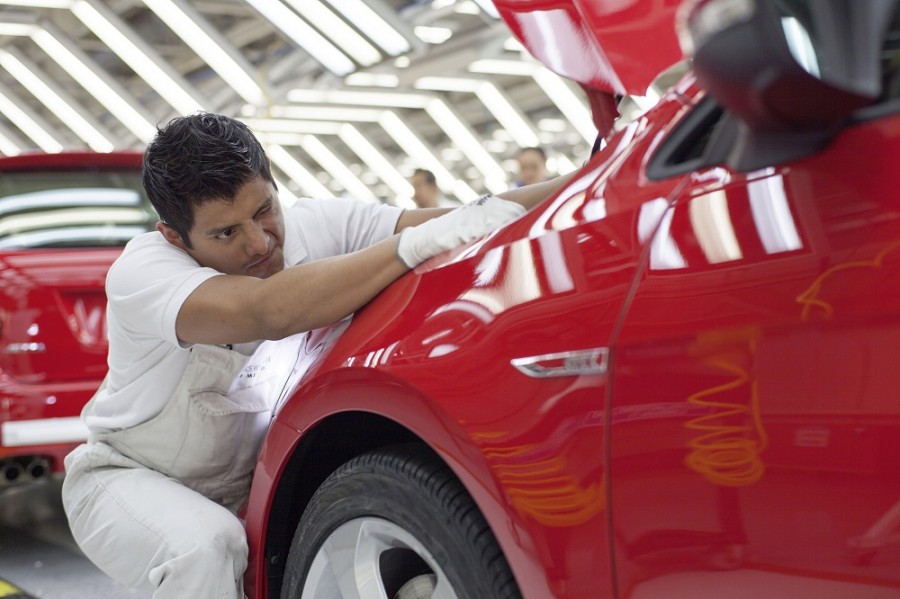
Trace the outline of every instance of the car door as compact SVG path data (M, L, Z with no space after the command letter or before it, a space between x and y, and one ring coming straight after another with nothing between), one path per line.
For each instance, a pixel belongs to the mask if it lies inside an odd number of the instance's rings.
M827 149L809 158L742 174L721 166L701 167L662 221L615 346L611 390L611 509L620 598L694 597L839 598L896 597L900 589L900 371L896 364L900 351L900 174L891 164L900 151L900 116L871 119L843 131Z

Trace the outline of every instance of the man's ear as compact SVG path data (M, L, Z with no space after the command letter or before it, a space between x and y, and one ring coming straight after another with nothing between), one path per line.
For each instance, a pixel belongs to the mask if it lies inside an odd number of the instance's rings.
M157 229L169 243L181 249L186 251L187 249L181 237L173 228L162 222L157 222Z

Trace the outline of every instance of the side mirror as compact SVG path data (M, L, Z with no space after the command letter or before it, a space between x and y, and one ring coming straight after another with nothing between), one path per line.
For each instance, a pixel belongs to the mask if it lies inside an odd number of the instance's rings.
M898 6L898 0L694 0L683 5L679 18L679 32L685 53L692 57L697 80L738 123L739 131L729 163L739 163L746 166L772 159L776 161L797 157L816 151L831 139L843 121L855 111L876 101L881 93L881 53L886 33Z

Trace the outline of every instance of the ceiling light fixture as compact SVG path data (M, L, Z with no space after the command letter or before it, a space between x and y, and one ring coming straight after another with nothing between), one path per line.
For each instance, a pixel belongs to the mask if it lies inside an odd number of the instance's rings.
M497 162L484 148L482 144L448 105L441 100L434 99L426 106L425 110L435 121L454 143L464 152L475 168L485 176L484 186L493 193L498 193L509 188L506 182L507 174Z
M429 44L438 45L447 41L453 35L453 31L451 29L443 27L423 26L415 26L414 31L415 35L424 42Z
M391 189L395 193L400 196L411 196L413 192L412 186L402 174L395 168L390 160L379 150L357 129L351 125L346 124L341 127L339 134L340 139L370 167Z
M264 118L249 118L242 121L254 131L263 131L271 133L287 133L336 135L340 128L341 124L336 122L290 119Z
M45 24L43 29L36 30L31 36L35 43L44 50L47 55L55 61L76 81L99 102L142 142L149 142L157 132L149 117L137 108L141 103L130 97L126 91L87 57L74 43L60 32L50 28L50 24Z
M287 0L295 10L308 21L325 34L344 51L364 66L369 66L382 60L380 52L333 12L318 0Z
M13 100L13 96L5 86L0 85L0 110L6 117L38 146L43 151L49 153L57 153L62 151L63 145L49 133L50 127L41 118L28 108L21 101Z
M279 0L248 0L246 1L297 44L328 69L339 76L345 75L355 70L355 66L351 60L337 48Z
M388 10L382 10L381 14L372 8L379 4L371 0L327 0L344 18L349 20L356 28L386 51L390 56L397 56L410 50L411 45L408 39L397 30L404 25L398 21L394 27L381 15L388 15Z
M326 187L295 158L283 147L277 144L270 144L267 148L267 154L275 165L285 173L290 179L299 184L302 190L310 197L323 198L328 198L333 196L332 192Z
M348 85L357 86L367 86L374 87L395 88L399 86L399 78L396 74L380 73L373 73L358 72L348 75L343 82Z
M348 121L367 122L376 122L382 113L381 109L367 108L323 106L287 106L277 105L270 108L268 112L271 117L288 119L303 120Z
M301 142L301 146L305 152L324 168L351 196L363 201L374 202L378 201L372 192L346 165L343 160L339 158L317 138L311 135L305 135Z
M83 109L77 108L75 102L56 85L52 83L52 78L40 71L37 67L14 50L0 50L0 65L12 75L36 98L52 112L93 150L100 152L111 152L115 147L108 137L108 133L101 132L98 124L89 122L89 115Z
M568 86L566 82L558 75L545 68L539 68L533 75L534 79L544 92L573 125L578 132L587 142L592 144L598 135L592 119L590 112L585 105Z
M253 69L249 64L216 29L212 27L200 13L189 4L181 0L143 0L144 4L148 7L215 71L224 81L246 101L252 104L261 105L265 104L265 94L252 75Z
M291 102L325 104L345 104L367 106L374 106L394 108L424 108L431 100L430 95L407 93L354 91L319 90L298 88L287 91L287 99Z
M7 156L14 156L21 153L22 143L16 140L13 134L7 128L0 125L0 153Z
M72 12L102 41L120 56L125 63L130 67L172 106L180 113L187 114L204 109L204 104L200 95L154 51L110 9L95 0L76 0L71 8Z
M476 79L449 77L434 77L430 76L421 78L414 83L415 88L442 91L457 91L474 93L501 125L504 129L508 131L518 145L522 147L538 146L539 142L538 136L533 127L521 112L497 86L490 82Z
M535 64L525 61L519 60L497 59L479 59L474 61L469 65L468 70L474 73L527 76L532 76L536 69Z
M453 175L434 154L428 147L403 121L395 112L387 110L382 115L378 122L404 151L409 156L415 161L416 166L430 170L434 173L439 186L442 190L451 192L461 201L465 203L470 202L478 197L477 193L466 183Z

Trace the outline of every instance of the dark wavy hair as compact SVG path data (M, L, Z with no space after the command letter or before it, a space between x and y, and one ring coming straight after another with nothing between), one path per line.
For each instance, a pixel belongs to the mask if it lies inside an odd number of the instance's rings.
M143 154L143 184L149 199L163 222L177 232L187 247L192 247L188 235L194 223L194 207L213 200L233 201L241 186L258 176L275 185L268 159L261 145L247 125L230 117L209 113L198 113L174 119L159 129Z

